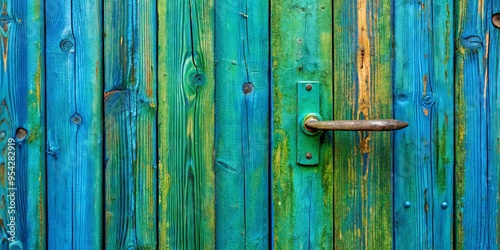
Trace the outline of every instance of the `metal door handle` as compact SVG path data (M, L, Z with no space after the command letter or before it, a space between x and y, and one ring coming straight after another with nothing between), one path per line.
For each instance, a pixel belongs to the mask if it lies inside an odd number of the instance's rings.
M296 143L297 163L304 166L314 166L320 163L319 157L322 131L389 131L398 130L407 127L408 123L401 121L392 119L378 120L332 120L324 121L320 114L321 113L320 102L320 85L318 81L297 81L297 107L296 112L297 124L297 139Z
M408 123L401 121L392 119L372 120L344 120L326 121L322 121L313 115L306 118L304 124L305 128L310 132L315 132L320 130L327 131L387 131L398 130L407 127Z

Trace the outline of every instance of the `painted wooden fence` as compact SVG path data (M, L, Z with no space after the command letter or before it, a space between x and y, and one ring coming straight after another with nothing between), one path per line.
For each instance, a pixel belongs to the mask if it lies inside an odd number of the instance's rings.
M492 0L354 0L250 0L122 0L0 0L0 53L0 227L3 249L247 249L329 249L388 248L428 249L498 249L500 238L499 188L500 166L500 2ZM309 168L296 164L297 108L296 81L319 81L321 114L325 120L353 119L357 120L394 118L409 122L410 126L397 132L331 132L321 135L320 164Z

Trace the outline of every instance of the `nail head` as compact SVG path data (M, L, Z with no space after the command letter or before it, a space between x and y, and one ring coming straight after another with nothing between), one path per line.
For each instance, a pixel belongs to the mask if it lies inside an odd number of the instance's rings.
M243 92L244 94L248 94L252 92L254 88L254 87L253 83L249 82L246 82L243 86Z
M446 209L448 206L447 202L442 202L441 207L444 209Z
M306 159L310 160L311 158L312 160L312 154L309 152L307 152L306 155Z
M410 208L411 207L411 203L409 201L405 201L404 206L406 208Z

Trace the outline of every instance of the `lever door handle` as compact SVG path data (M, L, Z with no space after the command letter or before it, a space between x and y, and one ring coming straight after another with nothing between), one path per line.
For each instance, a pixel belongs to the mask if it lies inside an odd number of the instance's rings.
M310 116L305 119L304 125L307 130L311 132L315 132L320 130L325 131L387 131L398 130L407 127L408 123L401 121L392 119L372 120L344 120L326 121L322 121L314 116Z
M321 131L390 131L402 129L408 126L408 123L394 119L376 120L329 120L323 121L321 114L320 101L320 85L318 81L297 81L297 104L296 108L297 128L297 139L296 143L297 163L303 166L316 166L320 162L319 157L321 142Z

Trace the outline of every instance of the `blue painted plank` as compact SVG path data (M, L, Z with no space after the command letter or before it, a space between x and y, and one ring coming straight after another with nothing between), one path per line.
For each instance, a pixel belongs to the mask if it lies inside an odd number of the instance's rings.
M394 148L394 232L396 248L408 247L412 249L451 249L453 245L453 209L454 151L454 87L453 54L454 50L453 35L453 1L401 1L395 3L394 16L395 43L394 80L394 108L395 118L409 122L409 127L395 133Z
M488 133L488 208L488 222L487 226L490 236L489 245L490 249L498 249L500 245L500 212L499 208L500 198L499 184L500 174L500 50L500 1L491 1L485 13L487 22L486 27L487 27L485 39L486 51L486 55L488 66L487 80L488 108L488 119L487 123ZM492 24L495 23L496 27Z
M216 129L215 148L215 168L216 230L216 247L223 249L227 248L238 249L267 249L269 245L269 176L269 152L266 150L269 146L269 44L268 34L269 30L269 0L243 1L220 0L215 2L215 51L216 107L215 125Z
M12 1L8 0L2 0L1 5L2 19L0 52L3 58L0 62L0 143L1 147L0 166L0 182L3 204L0 216L2 227L2 249L19 247L29 249L45 249L45 222L45 175L43 101L44 75L43 65L44 61L43 34L43 3L37 0Z
M157 186L156 105L156 0L132 1L118 1L104 0L104 53L105 87L104 91L105 119L105 153L106 157L105 176L105 211L106 221L105 230L106 248L115 249L133 248L146 249L156 249L157 221Z
M46 12L46 44L47 62L46 69L47 151L48 245L49 249L100 249L103 245L103 206L102 202L103 154L102 146L103 126L102 97L103 93L102 74L102 2L98 0L76 0L68 1L46 0L46 8L53 11Z
M489 20L486 15L491 3L490 1L480 1L456 0L455 23L456 35L455 39L457 43L455 56L456 100L456 169L456 244L459 249L485 249L493 247L489 244L495 244L494 235L489 230L488 225L492 215L488 208L489 201L488 184L488 129L487 125L488 107L488 64L488 48L489 44L487 32L487 24Z
M457 190L456 219L457 229L456 235L458 249L497 249L499 245L499 232L498 190L500 141L499 126L498 121L500 104L498 85L498 42L499 30L493 26L494 14L500 11L500 3L496 1L478 1L458 0L454 3L457 8L456 12L456 36L457 46L455 58L456 68L456 90L457 120L456 137L457 143L456 154L457 158L456 181Z

